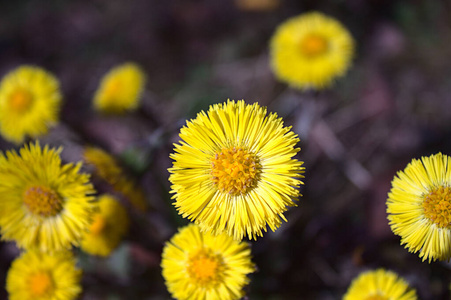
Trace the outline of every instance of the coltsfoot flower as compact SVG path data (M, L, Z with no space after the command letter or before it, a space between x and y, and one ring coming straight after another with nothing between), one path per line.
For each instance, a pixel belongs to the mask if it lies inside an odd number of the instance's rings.
M24 253L12 263L10 270L8 272L6 282L6 289L9 295L9 300L75 300L82 291L80 283L82 272L75 265L75 259L69 251L58 252L50 254L36 251L29 251Z
M179 300L214 300L218 299L225 300L239 299L244 296L243 287L249 283L248 275L254 271L255 267L251 260L251 253L248 243L239 242L226 235L213 236L209 234L201 233L198 226L191 224L179 230L165 246L163 250L161 266L162 266L162 273L169 291L173 297Z
M26 136L35 137L42 135L48 132L49 127L53 126L58 122L62 95L61 97L58 80L53 75L41 68L33 66L23 65L5 75L0 84L0 133L6 139L17 144L21 144L24 140Z
M81 242L81 249L87 253L94 255L107 256L118 246L124 236L127 232L129 225L129 219L126 209L121 205L117 199L110 195L105 194L98 197L99 210L93 215L93 221L88 231L84 236Z
M332 84L335 78L343 75L349 69L354 52L354 41L348 30L336 20L321 13L317 12L311 12L290 18L278 27L270 42L270 61L272 69L276 77L294 87L301 89L322 89Z
M267 111L256 103L249 105L242 101L228 101L227 103L212 105L206 114L203 110L180 131L181 143L175 145L175 153L169 156L174 160L173 167L169 169L171 186L176 208L183 217L187 217L199 225L202 231L217 234L224 232L238 241L245 236L256 239L269 226L273 231L281 225L281 219L286 220L283 214L289 206L293 206L300 195L298 187L302 184L303 163L294 158L299 150L296 146L299 140L289 127L284 127L283 120L273 113L267 115Z
M371 271L362 272L358 277L354 279L343 298L343 300L414 300L418 299L415 290L411 288L405 280L397 275L396 273L382 269Z
M55 149L45 146L43 149L37 141L35 145L31 143L21 148L19 154L15 150L7 151L5 155L0 152L0 230L3 240L15 240L19 247L28 249L37 248L43 251L55 251L69 248L73 245L78 245L82 235L90 226L92 214L96 207L93 195L95 191L89 181L89 175L80 172L81 164L62 164L59 154L63 148Z
M125 63L110 70L102 79L100 85L95 94L94 99L94 108L101 112L118 114L134 110L138 107L141 95L144 88L146 76L139 66L133 63Z
M451 158L440 153L426 157L422 157L421 160L413 159L403 171L399 171L392 181L392 188L388 195L387 209L389 224L393 232L401 237L401 244L405 244L410 252L418 252L423 261L449 260L451 256Z

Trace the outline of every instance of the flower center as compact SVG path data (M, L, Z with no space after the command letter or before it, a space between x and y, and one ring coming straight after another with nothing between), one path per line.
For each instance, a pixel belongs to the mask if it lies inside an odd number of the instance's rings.
M256 156L252 153L241 148L232 147L234 148L224 148L211 159L211 173L213 181L221 192L228 193L233 195L244 194L251 188L255 186L260 172L261 167Z
M424 197L422 205L423 207L425 216L438 226L438 227L443 228L450 226L451 220L451 191L450 187L442 187L437 188L426 195Z
M63 206L63 201L55 191L47 187L43 186L32 186L26 190L23 196L23 203L27 206L31 213L45 217L55 216L57 214L62 210Z
M107 224L105 218L99 214L95 216L94 219L93 223L91 225L90 229L90 233L94 235L98 235L102 233L106 227Z
M388 298L384 296L379 294L375 294L365 298L365 300L388 300Z
M106 97L113 100L117 98L116 96L119 91L120 91L122 87L122 83L121 80L117 79L115 79L109 81L105 89L105 93Z
M191 278L193 278L198 284L205 285L217 281L220 277L223 271L224 266L223 261L221 256L213 253L208 249L202 249L189 259L188 272Z
M12 110L18 113L22 113L26 111L30 108L33 101L33 97L31 93L28 91L22 88L18 88L10 95L9 100L9 105L11 109Z
M52 278L48 272L42 271L37 273L33 274L29 277L29 285L31 292L31 294L35 297L40 297L50 293L54 288L54 284Z
M300 48L302 53L306 56L311 57L317 56L323 54L327 51L328 47L328 41L323 37L319 35L315 34L310 34L303 38L300 44Z

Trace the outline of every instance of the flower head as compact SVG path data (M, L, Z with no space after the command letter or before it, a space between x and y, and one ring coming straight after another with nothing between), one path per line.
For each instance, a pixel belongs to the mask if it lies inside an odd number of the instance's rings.
M396 273L382 269L379 269L374 271L369 271L361 273L358 277L354 279L343 298L343 300L416 300L417 296L415 290L411 288L405 280L399 277Z
M195 299L211 300L218 299L226 300L239 299L244 296L243 287L249 283L248 274L253 272L255 268L251 260L251 255L249 245L245 243L236 241L224 234L216 236L201 233L198 226L191 224L180 230L164 247L161 262L163 276L167 286L173 297L180 300Z
M411 253L420 251L419 255L423 260L450 260L451 254L451 157L439 153L428 157L422 157L421 160L413 159L403 171L399 171L392 182L392 188L388 195L387 210L389 223L393 232L401 237L401 244L405 244Z
M81 242L81 246L82 250L89 254L103 256L107 256L118 246L128 229L129 221L127 212L123 206L112 196L105 194L98 198L99 211L96 212L93 216L93 222L90 227L88 232L84 236Z
M336 20L318 12L311 12L294 17L281 24L277 29L270 42L270 54L271 66L276 77L294 87L302 89L310 88L321 89L332 84L334 78L341 76L345 73L350 66L354 50L354 42L349 32Z
M69 251L58 252L50 254L36 251L29 251L24 253L13 262L6 279L6 288L9 294L9 300L69 300L76 299L81 292L80 280L81 278L81 270L77 269L75 265L75 259Z
M95 94L94 101L94 108L99 111L106 113L114 113L118 114L133 110L137 108L145 83L145 75L139 66L133 63L125 63L114 68L105 75L101 81L100 85Z
M35 137L47 133L48 128L56 124L59 118L59 113L61 102L61 96L57 79L50 73L38 67L30 66L22 66L6 74L0 84L0 133L6 139L17 144L22 143L26 136Z
M174 161L173 167L169 169L171 186L176 207L183 216L195 221L200 226L202 231L217 234L224 232L240 241L246 234L250 238L262 235L268 225L273 231L281 225L281 218L286 220L283 215L288 206L296 206L295 202L300 194L298 188L302 183L303 163L293 158L300 149L295 147L299 140L289 127L284 127L282 119L275 114L267 115L267 111L256 103L248 105L243 101L228 101L227 103L212 105L207 113L203 112L181 129L180 137L183 141L175 146L175 153L170 156Z
M141 211L145 211L147 207L146 199L143 190L141 189L130 179L114 157L100 148L92 147L86 147L83 152L83 156L86 163L93 166L95 175L96 175L113 187L114 190L127 198L134 207Z
M15 240L20 248L38 248L43 251L54 251L68 248L72 245L78 245L81 236L89 227L92 214L96 206L94 199L91 195L95 192L89 181L89 175L80 173L81 164L62 164L59 154L62 149L51 149L46 145L43 149L38 142L21 148L19 154L13 150L6 152L6 156L0 152L0 212L0 226L3 240Z

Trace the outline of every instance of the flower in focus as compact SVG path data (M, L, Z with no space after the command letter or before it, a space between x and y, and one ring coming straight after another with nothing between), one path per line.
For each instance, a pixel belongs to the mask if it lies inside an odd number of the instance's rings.
M439 153L428 157L422 157L421 160L413 159L403 171L399 171L392 181L392 188L388 195L387 204L387 209L389 224L393 232L401 237L401 244L405 244L409 251L415 253L419 251L419 255L423 260L449 260L451 256L451 157Z
M415 290L411 288L405 280L399 277L396 273L382 269L380 269L373 271L362 272L358 277L354 279L343 298L343 300L389 300L387 299L396 300L414 300L418 299Z
M294 87L302 89L312 88L315 89L321 89L332 84L334 78L341 76L345 73L350 66L354 51L354 41L347 29L342 26L338 21L319 12L311 12L294 17L281 24L277 29L270 42L270 61L272 69L276 77Z
M105 75L101 81L100 85L95 94L94 99L94 108L99 111L106 113L112 113L119 114L128 111L135 110L138 106L139 102L145 83L145 75L139 66L133 63L125 63L114 68Z
M69 300L76 299L81 292L81 287L80 283L82 272L75 265L75 259L69 251L57 252L51 254L34 251L27 251L13 262L7 275L6 284L6 289L9 294L9 300Z
M243 287L249 283L247 275L255 270L255 266L251 261L251 252L248 244L236 241L224 234L216 236L201 233L197 225L191 224L179 230L165 246L163 250L161 266L164 279L169 290L173 297L179 300L192 299L199 299L210 300L219 299L226 300L239 299L244 296Z
M125 172L113 156L99 148L93 147L85 147L83 153L83 157L86 163L94 167L94 173L103 180L113 187L114 190L127 198L134 207L141 211L145 211L147 207L146 199L144 193L132 180L128 178Z
M273 231L281 225L281 218L286 221L283 214L289 206L296 206L295 202L300 194L298 188L302 183L303 163L293 158L300 149L295 147L299 140L289 127L284 127L282 119L271 113L267 116L267 111L256 103L248 105L243 101L228 101L227 103L212 105L207 113L201 112L180 131L181 143L175 145L175 153L170 156L174 161L173 167L169 169L171 186L178 212L198 224L203 232L218 234L224 232L240 241L246 234L250 238L262 235L268 225Z
M0 212L0 227L3 240L15 240L20 248L38 248L42 251L54 251L68 248L72 245L78 245L82 235L89 227L92 214L97 206L91 194L96 193L89 181L89 175L80 172L81 164L62 164L59 154L62 149L51 149L46 145L43 149L37 141L35 144L26 145L20 149L20 154L13 150L6 152L6 156L0 152Z
M0 84L0 133L6 139L17 144L21 144L24 140L26 136L36 137L47 133L49 127L54 126L58 121L61 102L61 97L58 80L53 75L41 68L32 66L21 66L5 75Z
M127 212L123 206L112 196L105 194L98 198L99 211L93 215L93 222L81 242L81 246L82 250L89 254L103 256L107 256L118 246L128 229L129 221Z

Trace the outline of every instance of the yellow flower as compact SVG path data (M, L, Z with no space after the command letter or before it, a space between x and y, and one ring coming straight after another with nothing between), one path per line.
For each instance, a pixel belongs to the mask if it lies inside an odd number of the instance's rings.
M299 140L289 127L284 127L282 119L275 114L267 115L267 111L256 103L248 105L243 101L228 101L227 103L212 105L207 113L203 112L181 129L180 137L183 141L175 146L175 153L169 156L174 160L173 167L169 169L171 186L175 205L179 213L200 225L202 231L217 234L224 232L240 241L246 234L250 238L262 235L268 225L273 231L281 225L281 218L286 221L283 215L288 206L296 206L295 202L300 194L298 188L302 183L303 163L293 158L300 149L295 147Z
M173 297L179 300L214 300L218 299L225 300L239 299L244 296L243 287L249 283L247 275L256 269L251 261L251 252L248 244L236 241L224 234L216 236L201 233L197 225L191 224L179 230L165 246L163 250L161 266L164 279L169 290Z
M110 185L111 185L116 192L118 192L127 198L134 207L141 211L145 211L147 207L146 199L144 193L132 180L128 178L126 174L114 157L113 157L102 149L94 147L86 147L83 152L83 156L86 163L93 166L95 170L95 174Z
M3 240L15 240L20 248L38 248L43 251L53 251L68 248L72 245L78 245L80 238L90 225L92 213L96 206L94 199L91 195L95 192L89 181L89 175L79 172L81 164L62 164L59 154L62 149L50 149L46 145L42 150L40 144L36 142L20 149L20 155L13 150L6 152L6 156L0 152L0 226Z
M138 106L139 102L145 83L145 75L139 66L133 63L125 63L114 68L105 75L101 81L100 85L95 94L94 101L94 108L100 112L120 114L128 111L135 110Z
M374 271L369 271L361 273L358 277L354 279L343 298L343 300L414 300L418 299L415 290L411 288L405 280L399 277L396 273L382 269L379 269Z
M346 28L345 28L336 20L318 12L311 12L294 17L286 21L279 26L271 40L270 45L270 60L271 66L276 77L294 87L302 89L312 88L315 89L321 89L332 84L334 78L341 76L345 73L350 66L354 50L354 42L352 37Z
M59 121L59 113L61 102L61 96L57 79L51 74L40 68L32 66L22 66L7 74L2 80L0 84L0 133L6 139L17 144L21 144L26 136L35 137L47 133L49 127L53 126Z
M420 251L419 255L423 260L449 260L451 256L451 157L439 153L428 157L422 157L421 160L413 159L407 166L404 171L399 171L392 182L392 189L388 195L387 208L389 223L393 232L401 237L401 244L405 244L411 253Z
M93 222L82 240L81 245L82 250L89 254L103 256L107 256L118 246L128 229L129 221L127 212L123 206L112 196L106 194L98 197L99 211L94 214L93 218Z
M75 259L69 251L59 252L49 254L36 251L28 251L15 260L12 264L7 276L6 283L6 289L9 294L9 300L69 300L76 299L81 292L80 280L82 273L75 265Z

